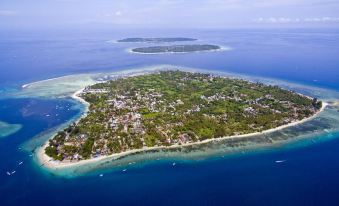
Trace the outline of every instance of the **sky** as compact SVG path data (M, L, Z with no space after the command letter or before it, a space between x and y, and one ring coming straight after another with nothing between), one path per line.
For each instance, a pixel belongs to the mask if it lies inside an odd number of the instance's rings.
M339 0L0 0L0 28L28 28L51 27L67 27L93 25L111 25L125 27L131 27L135 26L144 27L165 27L206 28L250 27L282 27L286 26L301 27L321 27L325 26L332 27L339 27Z

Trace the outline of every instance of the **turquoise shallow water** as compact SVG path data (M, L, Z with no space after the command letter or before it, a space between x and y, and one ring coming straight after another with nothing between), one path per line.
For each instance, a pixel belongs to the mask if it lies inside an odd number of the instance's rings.
M15 133L20 130L22 126L18 124L12 124L4 122L0 122L0 138L8 136L14 133Z
M135 75L149 72L153 72L157 69L179 69L191 71L210 72L240 78L248 79L252 81L260 81L269 84L274 84L299 92L328 101L329 104L323 112L315 118L303 124L277 131L270 134L258 135L253 137L238 139L225 140L182 148L149 151L141 152L117 159L109 158L89 164L63 169L48 170L54 174L69 177L75 177L112 168L115 170L124 170L124 167L133 165L137 163L146 162L163 159L172 160L189 160L206 159L216 156L222 156L239 153L258 151L264 149L272 149L281 148L286 145L300 146L304 146L310 143L314 143L320 135L322 140L329 140L338 129L339 118L337 108L334 104L338 99L339 93L333 90L319 88L265 78L209 71L178 67L169 65L160 65L158 66L138 68L121 72L83 75L74 75L70 77L40 82L29 85L17 94L22 95L52 97L53 98L66 95L64 91L68 91L72 94L71 90L60 89L62 85L69 85L74 79L78 80L82 78L95 80L105 78L113 78L117 75ZM67 122L54 128L52 128L40 134L24 144L24 149L29 151L36 149L37 146L41 145L59 129L62 129L73 121L77 120L79 114ZM79 103L78 104L82 110L80 114L84 112L85 106ZM37 158L35 158L37 163L41 164ZM73 92L79 89L73 88ZM78 84L84 86L83 82ZM89 83L93 81L85 81ZM325 139L324 134L327 134Z
M48 134L79 117L85 107L65 96L84 82L92 82L85 76L81 76L82 82L76 82L71 80L72 84L59 83L33 89L21 90L20 85L30 82L70 74L89 72L93 73L143 67L161 64L168 64L243 74L261 76L327 88L318 89L259 78L266 83L272 82L308 94L331 100L338 99L338 64L339 44L337 31L250 31L210 31L198 32L201 41L221 44L232 47L232 51L222 52L156 56L137 56L123 52L132 45L116 44L108 44L107 40L118 38L121 34L112 32L92 35L87 33L69 35L46 35L32 34L23 38L15 34L1 40L3 46L0 58L1 87L0 112L0 121L22 125L21 129L10 135L0 139L0 201L1 205L128 205L172 205L176 204L209 205L339 205L337 194L339 168L338 153L338 107L328 107L322 115L306 124L274 134L242 141L226 141L171 151L150 152L131 156L115 161L107 161L85 167L62 171L48 171L39 166L35 160L34 150L48 138ZM195 37L196 32L187 32L185 34ZM290 136L299 138L292 141L286 141ZM5 174L14 172L11 176Z

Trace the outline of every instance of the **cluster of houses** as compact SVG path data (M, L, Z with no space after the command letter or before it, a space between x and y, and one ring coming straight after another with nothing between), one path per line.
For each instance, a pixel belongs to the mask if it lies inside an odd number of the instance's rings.
M110 126L113 131L116 131L121 127L124 133L125 131L125 133L129 132L129 129L132 129L134 133L145 133L145 130L142 125L141 120L142 122L142 117L140 113L134 112L129 112L126 114L118 116L114 115L113 115L109 121Z
M161 112L165 112L171 115L178 115L177 108L185 104L186 99L182 100L178 97L177 99L165 102L163 98L163 94L152 89L146 91L137 89L123 93L117 93L103 89L96 89L89 87L83 91L83 94L96 94L105 96L105 107L98 107L91 111L93 113L101 113L104 118L104 121L98 117L97 123L103 123L107 133L101 135L117 135L122 133L143 135L147 133L147 129L144 124L145 116ZM196 104L192 104L191 108L185 110L181 115L188 115L197 112L201 112L207 105L216 101L221 101L230 100L246 105L243 109L242 115L246 117L254 116L258 114L260 109L264 109L276 114L283 113L277 109L275 109L269 104L277 103L281 106L288 108L292 108L293 113L290 117L283 120L284 123L288 123L297 117L299 108L290 101L279 101L269 94L255 99L250 98L245 94L235 91L230 94L220 92L209 96L201 95L199 99L204 100ZM175 138L172 132L173 128L182 126L183 122L179 121L178 122L159 125L155 127L157 131L165 137L167 142L171 144L185 144L193 141L190 135L186 133L176 133ZM96 138L92 156L97 156L112 153L108 147L108 138ZM64 146L73 146L80 148L85 142L87 138L87 134L77 134L75 138L71 139L67 136ZM213 118L217 118L226 122L229 114L214 115L212 112L211 114L201 114ZM183 77L178 85L184 86L185 82L193 79L187 77ZM209 81L213 81L214 76L208 76L202 79L204 82ZM72 157L68 157L69 160L82 158L76 152ZM250 127L256 130L256 125L251 123ZM119 136L114 136L114 138L119 138Z
M83 90L83 93L88 93L89 94L90 93L95 94L104 93L108 93L108 91L104 89L94 89L87 87Z

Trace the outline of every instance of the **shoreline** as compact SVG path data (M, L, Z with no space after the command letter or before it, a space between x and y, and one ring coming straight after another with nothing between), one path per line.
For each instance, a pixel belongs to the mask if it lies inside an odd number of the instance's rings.
M88 164L104 160L112 160L132 154L147 151L157 150L164 149L172 149L189 146L203 144L211 142L223 140L228 139L243 138L250 137L263 134L266 134L281 130L286 128L295 126L311 120L320 114L327 107L328 103L326 102L322 102L322 106L316 113L311 116L298 121L293 122L273 128L259 132L250 133L246 134L238 135L227 136L218 138L208 139L202 141L182 144L181 145L177 144L169 146L143 147L145 148L131 150L113 154L100 156L99 157L73 162L62 162L54 160L50 157L45 154L45 148L47 147L49 142L47 141L40 147L37 150L36 154L40 165L50 169L58 169L69 168ZM78 122L82 118L87 114L88 110L89 103L85 101L85 100L78 96L82 91L83 93L84 88L75 92L71 97L76 100L85 105L86 107L84 114L79 117Z
M24 84L20 87L23 89L31 87L32 85L39 84L45 82L56 80L63 78L73 76L71 75L65 75L63 76L55 77L42 80L40 80L32 82L25 84Z
M216 52L229 51L233 49L230 47L222 46L218 46L221 48L208 50L195 51L179 52L155 52L151 53L139 52L132 51L136 48L129 48L125 50L128 53L134 54L147 55L157 55L164 54L162 55L169 54L184 54L193 53L212 52Z

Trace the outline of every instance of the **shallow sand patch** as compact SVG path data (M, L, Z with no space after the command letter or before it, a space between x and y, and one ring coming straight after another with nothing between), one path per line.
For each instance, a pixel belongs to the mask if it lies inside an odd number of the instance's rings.
M19 131L22 127L22 125L18 124L12 124L0 121L0 138L6 137Z

